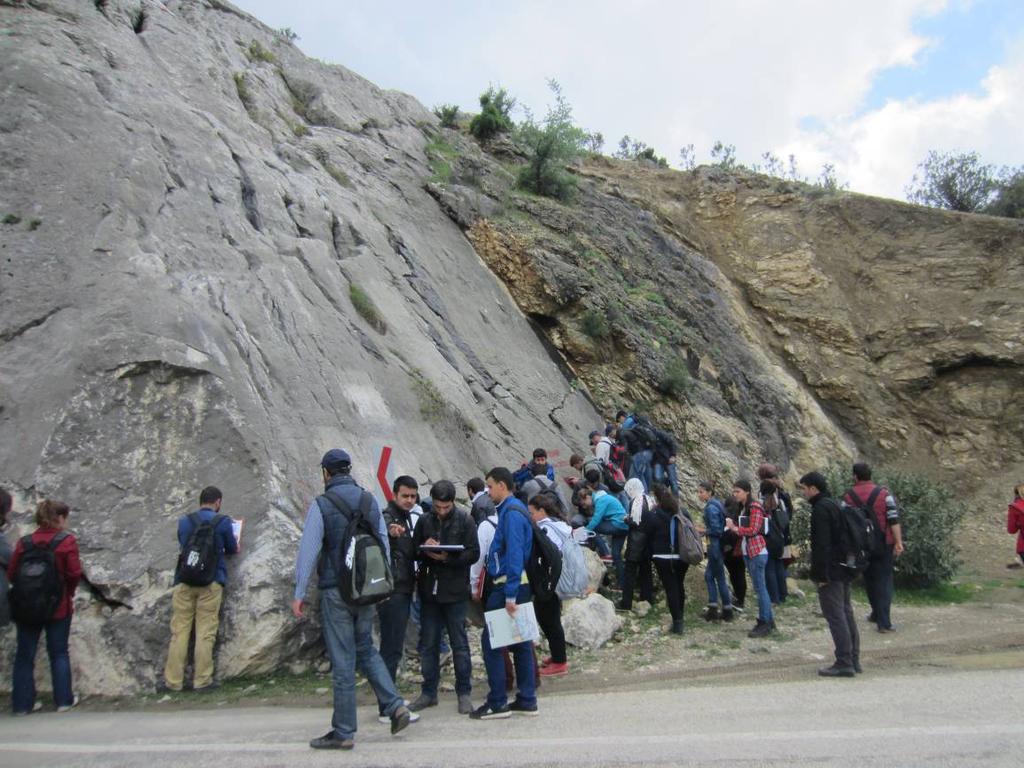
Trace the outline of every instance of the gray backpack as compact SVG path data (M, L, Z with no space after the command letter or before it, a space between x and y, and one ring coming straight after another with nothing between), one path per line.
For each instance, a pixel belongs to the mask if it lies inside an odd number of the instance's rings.
M561 540L562 569L555 592L561 600L584 597L589 584L589 575L582 549L579 544L572 535L566 535L553 526L541 526L548 530L552 530Z
M681 561L690 565L700 564L704 557L703 541L690 517L681 511L675 513L670 523L670 535L672 552L679 555Z

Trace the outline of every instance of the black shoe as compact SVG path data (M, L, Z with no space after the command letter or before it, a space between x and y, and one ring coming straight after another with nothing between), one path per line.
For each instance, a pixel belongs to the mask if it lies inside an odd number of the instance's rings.
M818 669L818 675L824 677L844 677L851 678L855 676L855 669L852 667L844 667L833 664L832 666L824 668Z
M734 618L734 612L732 608L724 608L722 611L721 617L724 622L732 622Z
M438 702L437 698L422 693L407 707L414 712L418 712L429 707L437 706Z
M859 661L853 661L853 669L856 674L863 674L863 669Z
M684 624L682 619L672 621L670 632L676 635L680 635L684 634Z
M492 709L489 704L485 703L468 715L472 719L480 720L501 719L506 719L511 717L511 710L508 704L498 709Z
M702 615L705 621L712 622L719 620L719 614L717 605L708 605Z
M409 725L411 721L411 712L407 706L401 705L391 714L391 734L394 735L398 733Z
M884 627L879 625L876 630L881 633L888 633L895 632L896 630L895 626L891 625L887 627Z
M351 739L343 739L337 735L333 730L323 736L312 739L309 743L310 747L314 749L333 749L350 750L354 748L354 741Z
M160 681L162 682L158 682L155 689L157 694L163 694L178 693L182 692L182 688L174 688L167 685L166 682Z
M539 712L538 706L535 702L533 705L526 705L517 698L508 706L509 710L513 713L528 716L537 716Z
M756 624L748 634L748 638L762 638L770 634L772 629L770 623L758 619Z

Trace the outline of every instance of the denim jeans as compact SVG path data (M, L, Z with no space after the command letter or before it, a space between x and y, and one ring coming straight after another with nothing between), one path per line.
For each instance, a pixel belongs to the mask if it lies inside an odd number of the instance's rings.
M501 709L507 704L506 673L502 648L491 649L489 631L485 628L482 635L481 644L488 680L489 690L486 703L493 709ZM532 642L523 642L506 647L513 659L515 667L515 676L518 688L517 699L527 706L533 706L536 702L535 660ZM485 598L485 612L505 607L505 593L501 588L491 591ZM522 604L532 601L529 585L520 585L516 604Z
M769 554L764 551L754 557L745 557L752 584L758 599L758 616L761 621L769 622L773 620L773 616L770 598L768 594L765 577L765 572Z
M380 641L379 652L393 681L397 682L397 672L403 653L407 626L410 614L412 594L393 593L389 599L377 604L377 611L380 623Z
M71 620L71 614L63 619L50 621L43 625L32 626L16 624L16 648L12 684L12 709L14 713L30 713L35 703L34 664L40 636L45 629L47 652L50 660L51 674L55 705L59 707L73 705L72 680L68 649Z
M381 712L390 716L402 703L386 667L372 641L374 606L350 607L343 600L337 589L327 588L320 591L321 622L326 646L332 667L333 697L332 729L340 739L352 739L357 729L356 714L356 670L357 666L373 689Z
M440 674L440 645L442 630L446 628L451 644L456 681L455 689L458 695L469 694L471 690L472 667L465 623L468 607L468 599L452 603L439 603L428 599L421 602L422 637L424 646L421 655L421 668L423 679L421 691L432 698L437 697Z
M766 585L770 599L773 604L779 604L783 603L788 595L788 591L786 583L786 570L783 559L769 557L766 567L765 575Z
M705 580L708 592L708 605L717 606L720 596L723 608L732 608L731 597L724 567L724 557L718 539L712 537L707 550L707 563L705 571Z
M864 575L864 583L874 619L879 628L890 629L892 625L890 613L894 592L894 565L892 548L887 546L883 555L879 558L873 559L865 570Z
M667 475L668 485L675 496L679 496L679 489L677 465L673 462L666 465L660 464L653 465L653 479L655 483L664 484Z
M632 456L629 478L640 478L644 485L645 491L649 492L653 480L652 471L653 449L647 449L638 452Z
M416 650L417 654L422 655L424 647L424 643L421 618L421 609L422 603L418 591L413 594L411 606L410 617L417 629L417 633ZM442 637L440 645L440 651L443 655L450 651L446 630L442 632Z
M624 570L622 556L623 547L627 537L627 530L618 528L608 520L604 520L596 527L595 532L600 535L607 535L611 537L611 553L616 574L617 580L617 587L622 588L624 576Z

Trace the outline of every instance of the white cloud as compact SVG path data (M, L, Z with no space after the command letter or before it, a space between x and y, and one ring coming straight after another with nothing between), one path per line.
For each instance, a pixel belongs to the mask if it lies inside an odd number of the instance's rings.
M996 131L1009 114L1019 117L1021 68L992 70L982 95L926 104L896 103L856 118L877 74L890 66L913 66L932 42L913 32L914 21L946 9L948 0L862 0L856 4L804 0L772 1L639 0L628 4L612 0L528 0L500 4L453 0L360 2L235 0L274 27L290 26L301 35L300 47L312 55L343 64L385 87L408 91L428 106L451 101L473 110L477 95L490 83L500 83L541 116L549 99L544 80L558 78L581 126L602 131L610 149L624 133L646 141L675 164L680 147L693 142L699 158L706 158L715 139L735 144L741 161L756 162L764 150L797 153L805 174L814 175L822 162L832 162L854 189L898 196L927 148L941 148L959 138L986 157L1007 154L1010 134ZM800 129L802 119L811 117L818 130Z

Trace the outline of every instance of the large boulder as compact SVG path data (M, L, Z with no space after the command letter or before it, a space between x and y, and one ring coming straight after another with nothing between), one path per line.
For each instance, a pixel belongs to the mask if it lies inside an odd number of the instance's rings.
M588 586L587 590L588 594L595 592L601 585L606 574L607 569L605 564L594 550L584 547L583 552L588 574Z
M608 642L621 627L624 620L616 614L613 602L595 592L584 599L568 601L563 605L562 623L564 628L566 641L573 646L590 650L596 649Z

